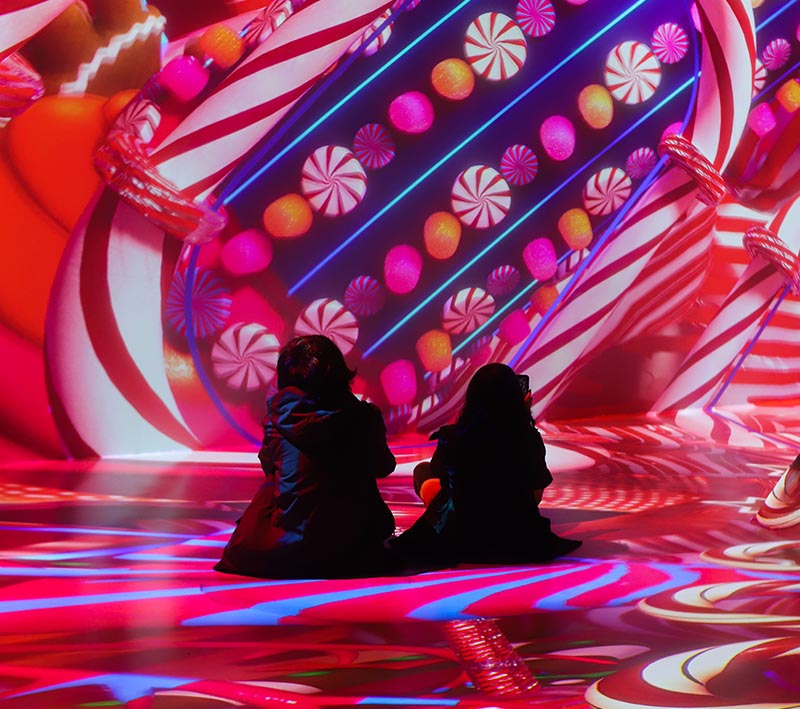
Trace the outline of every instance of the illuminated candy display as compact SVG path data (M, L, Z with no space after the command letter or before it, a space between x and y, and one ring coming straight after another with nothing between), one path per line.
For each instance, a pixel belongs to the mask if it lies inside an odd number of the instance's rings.
M416 397L417 390L416 371L414 364L408 360L397 360L387 365L380 374L380 381L387 399L392 406L401 406L410 402Z
M518 269L511 265L506 264L498 267L491 271L487 279L487 284L486 289L492 296L496 297L505 295L516 289L520 281L520 275Z
M547 238L537 238L528 243L524 249L523 254L523 259L531 274L537 280L547 280L551 278L555 275L557 268L557 259L555 249L552 241Z
M357 277L350 281L344 293L344 304L349 311L359 317L370 316L380 311L384 304L386 297L385 290L378 280L370 276L364 275Z
M610 93L604 86L593 84L582 89L578 97L578 107L583 119L591 128L600 129L607 127L613 119L613 101Z
M764 49L761 55L761 60L768 71L775 71L783 67L789 59L791 52L791 46L785 38L778 38L771 41Z
M553 115L544 120L540 127L540 138L546 153L554 160L561 161L568 159L574 153L576 142L575 130L571 121L566 117L559 115Z
M450 337L447 333L440 330L431 330L419 337L416 343L416 350L424 369L431 372L439 372L451 365L452 359L452 351Z
M246 275L265 270L269 265L273 256L273 248L270 240L263 232L257 229L249 229L238 233L229 239L222 248L221 255L221 262L225 270L232 275Z
M658 161L658 157L653 149L648 147L641 147L632 152L626 159L625 166L626 173L633 179L640 179L646 177L653 169Z
M292 238L301 236L309 230L313 221L313 212L307 199L297 194L288 194L277 199L267 206L262 217L264 227L269 234L276 238Z
M419 280L422 270L423 259L419 251L410 245L398 245L389 250L384 259L384 281L388 290L393 293L402 295L413 291Z
M426 132L432 125L435 117L433 104L425 93L418 91L410 91L398 96L391 101L389 108L389 119L394 128L403 133L410 134L418 134Z
M231 309L231 300L230 293L210 271L197 270L194 277L190 299L191 326L197 338L205 338L215 334L221 330L229 317ZM186 335L186 288L187 280L185 271L179 270L174 274L167 298L164 313L167 320L174 330L181 335Z
M460 221L450 213L441 211L430 215L425 221L423 228L423 236L427 252L435 259L448 259L456 252L460 241L462 229Z
M609 214L619 208L630 196L632 187L631 181L627 174L621 169L612 167L604 169L596 173L587 181L583 191L583 200L585 208L590 214L597 215Z
M588 214L582 209L578 208L573 208L565 212L560 216L557 224L559 232L564 240L571 249L578 251L587 248L591 243L593 235L591 224Z

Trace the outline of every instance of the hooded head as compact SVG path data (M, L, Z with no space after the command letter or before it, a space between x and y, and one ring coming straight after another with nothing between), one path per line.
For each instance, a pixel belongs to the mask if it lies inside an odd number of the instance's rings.
M292 386L299 388L314 398L321 399L335 398L350 392L350 385L355 375L355 371L349 369L340 350L333 341L323 335L310 335L293 338L281 350L277 365L278 387L281 389Z

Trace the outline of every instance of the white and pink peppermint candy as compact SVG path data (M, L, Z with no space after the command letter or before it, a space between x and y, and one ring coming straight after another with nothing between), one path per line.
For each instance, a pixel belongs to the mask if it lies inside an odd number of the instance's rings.
M366 192L366 174L363 167L350 150L340 146L327 145L319 148L313 152L305 162L302 169L301 190L314 210L322 213L327 216L338 216L348 213L360 203Z
M516 9L516 18L517 22L524 32L534 37L540 37L545 35L551 31L555 24L556 20L556 15L552 3L548 0L519 0Z
M295 323L294 329L295 335L323 335L331 339L345 355L351 351L358 337L358 325L355 316L337 300L322 298L314 301L303 310Z
M788 41L784 38L776 38L770 42L764 49L761 55L761 59L767 70L772 71L778 70L786 64L791 54L791 47Z
M660 83L661 77L660 62L654 53L643 43L634 41L626 41L616 46L607 56L604 76L606 85L614 98L626 104L637 104L648 100L655 92Z
M451 334L463 334L471 332L486 322L494 312L495 304L493 297L480 288L473 287L460 290L446 301L442 313L442 323L445 330Z
M242 38L249 47L257 46L267 39L277 28L290 17L293 11L291 0L273 0L265 5L262 9L246 26L242 32Z
M504 178L512 185L519 186L530 183L536 176L538 172L538 158L532 149L526 145L518 144L511 146L505 150L501 159L500 170Z
M626 172L632 179L641 179L647 176L656 165L658 158L654 150L648 147L640 147L632 152L626 159L625 168Z
M491 167L479 165L470 167L459 175L454 183L451 193L451 205L454 213L465 225L480 229L493 226L501 221L508 213L511 202L509 185L498 172Z
M630 177L620 168L612 167L601 170L593 175L587 182L583 191L583 201L585 209L592 215L604 215L609 214L619 208L631 194L632 185Z
M269 384L275 375L280 346L277 337L260 324L252 323L238 323L226 329L220 336L212 348L210 355L214 374L232 389L253 391Z
M522 31L507 15L495 12L488 12L481 15L471 23L466 33L464 47L466 59L478 75L492 81L505 80L517 74L527 59L527 45Z
M683 28L672 22L668 22L659 26L654 32L652 38L652 50L655 55L662 63L671 64L676 63L682 59L687 53L689 44L687 35Z

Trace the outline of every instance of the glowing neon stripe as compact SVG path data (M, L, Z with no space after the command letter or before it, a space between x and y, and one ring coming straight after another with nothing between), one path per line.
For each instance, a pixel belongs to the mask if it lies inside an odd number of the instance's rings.
M490 585L445 597L421 606L406 616L413 619L435 621L459 619L476 619L482 616L465 613L465 609L491 595L523 586L558 578L586 571L586 566L577 566L558 570L532 577L528 576L515 580L494 585Z
M234 189L229 185L220 194L216 204L227 204L249 187L285 155L366 87L380 76L416 46L473 0L462 0L462 2L432 25L377 70L348 93L326 112L239 186ZM346 68L356 60L360 53L354 53L304 103L287 123L272 136L270 142L261 149L257 155L238 172L245 172L261 160L264 156L310 106ZM403 10L399 7L384 23L379 26L371 36L378 37L385 26L391 23ZM365 41L363 47L367 46L370 41Z
M575 171L565 180L537 203L463 266L459 269L418 304L377 340L364 351L364 357L368 356L415 316L446 288L511 234L518 227L585 170L645 121L696 80L692 78L676 89L635 123L602 151L594 156ZM633 197L629 198L628 204L633 204L635 198L641 191L641 186Z
M110 536L130 536L148 538L177 539L181 539L185 540L192 539L192 535L185 534L165 533L131 531L114 529L101 529L95 528L43 526L23 525L0 525L0 531L31 532L48 532Z
M377 705L398 706L457 706L460 700L431 699L376 696L374 697L366 697L358 701L357 704Z
M589 46L607 33L648 0L639 0L633 5L573 51L499 111L431 166L384 206L310 270L288 290L288 294L292 295L352 243L362 235L367 229L460 151L543 83L580 54Z

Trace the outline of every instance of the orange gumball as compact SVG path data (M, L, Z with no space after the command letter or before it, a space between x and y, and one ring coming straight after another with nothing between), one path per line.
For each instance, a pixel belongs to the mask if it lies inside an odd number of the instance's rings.
M8 155L15 170L24 184L40 205L65 227L71 231L91 197L103 183L93 165L94 155L105 138L108 126L104 111L106 99L98 96L70 97L44 96L8 124Z
M607 127L613 119L613 102L611 94L606 87L598 84L592 84L583 88L578 97L578 106L582 117L588 126L595 129L601 129Z
M436 496L441 490L441 481L437 478L431 478L424 481L421 486L419 495L425 506L427 508Z
M592 241L593 235L590 219L588 213L584 210L580 208L573 208L563 213L558 221L558 229L564 240L571 249L578 251L587 248Z
M301 195L291 193L279 198L268 205L263 214L263 223L266 230L270 235L276 238L293 238L303 235L310 229L313 219L313 215L311 207L307 200Z
M452 348L449 334L440 330L432 330L423 334L416 342L416 350L422 364L425 369L432 372L438 372L444 369L450 365L452 360Z
M531 305L540 315L544 315L549 309L558 297L559 291L555 286L549 285L543 285L536 290L531 299Z
M218 24L210 27L200 36L199 46L206 57L210 58L221 68L228 69L238 62L244 51L244 41L233 29L223 24Z
M457 58L449 58L438 63L431 72L431 82L434 89L439 95L447 99L455 101L463 100L470 96L475 86L475 75L467 62Z
M424 241L427 252L434 258L442 260L451 257L456 251L460 241L461 233L461 222L453 215L448 212L441 211L432 214L426 219L423 230Z

